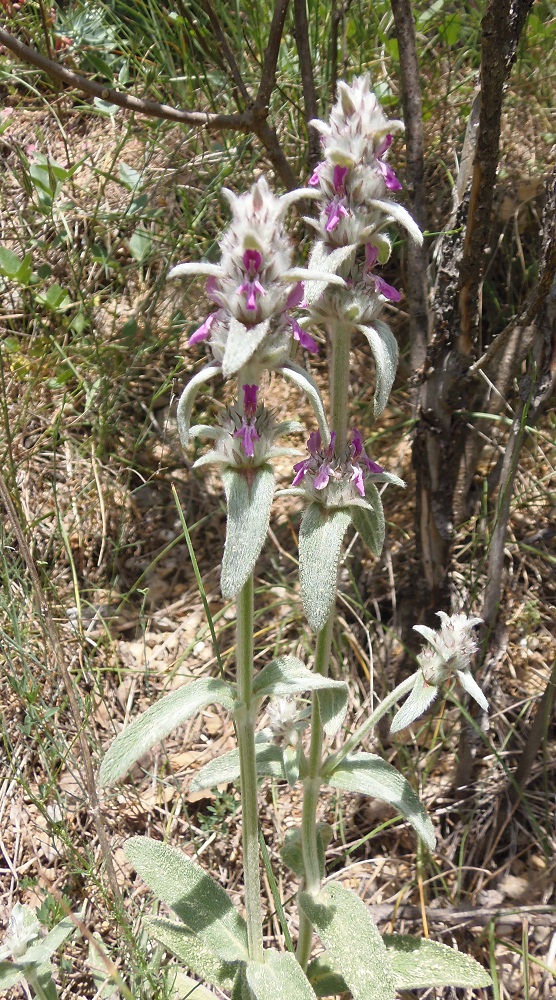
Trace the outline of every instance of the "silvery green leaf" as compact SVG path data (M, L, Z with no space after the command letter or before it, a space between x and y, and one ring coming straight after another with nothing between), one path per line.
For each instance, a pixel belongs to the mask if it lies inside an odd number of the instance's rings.
M253 570L266 538L274 492L274 474L271 466L265 465L258 468L248 475L241 471L237 471L229 467L222 470L222 478L227 500L227 517L226 536L221 575L221 590L225 599L233 599L244 585Z
M42 1000L58 1000L59 995L53 977L53 971L50 962L46 962L38 968L35 973L37 982L41 990L41 994ZM34 989L33 983L31 984Z
M374 320L374 326L361 325L357 328L364 334L368 342L375 361L375 376L374 413L377 417L384 410L394 381L397 368L399 353L396 339L387 324L379 320Z
M423 234L407 210L401 205L393 201L371 200L370 205L378 209L386 214L400 225L407 230L407 231L418 245L422 245L423 241Z
M8 961L0 961L0 990L4 991L15 985L24 978L26 969L25 965Z
M336 882L329 882L316 897L304 892L299 897L300 906L314 926L327 950L327 958L333 971L342 976L354 1000L395 1000L396 992L393 973L388 955L381 936L364 903L355 893Z
M330 739L333 738L343 723L347 709L347 697L348 691L347 686L342 682L335 682L343 687L330 687L319 689L317 695L321 719L325 733Z
M182 923L160 918L147 918L144 922L151 936L160 943L183 963L185 967L192 971L206 982L217 986L224 990L231 990L238 967L238 961L225 961L219 955L209 948L201 938Z
M321 689L337 689L347 698L347 685L342 681L337 681L313 672L304 665L301 660L293 656L284 656L270 662L256 675L253 684L253 692L257 697L274 696L287 696L303 692Z
M300 747L287 745L282 749L283 761L283 770L288 784L292 787L296 784L299 779L300 769Z
M272 950L267 950L264 955L264 962L248 962L246 968L246 979L254 1000L316 1000L316 996L305 974L293 954L288 952L282 953Z
M204 987L202 984L188 976L179 969L171 969L168 974L171 1000L215 1000L215 994Z
M100 769L100 785L108 785L122 777L137 760L180 725L206 706L213 703L219 704L228 709L234 709L234 692L231 686L220 680L212 678L207 678L194 681L162 697L145 712L138 717L117 736L107 751Z
M379 556L383 547L385 535L385 523L383 507L380 495L374 483L366 483L366 495L372 509L366 509L355 505L351 510L353 524L364 543L374 555Z
M203 384L210 380L221 371L220 366L214 364L206 366L193 376L184 388L177 407L176 416L179 435L182 448L185 450L188 444L189 438L189 429L192 409L195 399Z
M49 933L27 949L24 955L18 958L18 963L40 966L48 962L52 956L65 942L71 935L77 931L77 926L69 915L60 921Z
M191 781L190 786L191 791L196 792L208 788L212 788L220 784L238 781L240 774L240 766L238 749L234 749L214 759L201 768ZM283 757L281 748L273 743L255 743L255 752L257 764L257 772L259 776L268 776L279 779L284 779Z
M253 1000L253 998L246 979L246 965L242 964L239 968L235 978L231 996L231 1000Z
M368 795L390 804L402 814L414 828L429 849L433 851L435 844L435 837L432 824L416 793L406 779L390 764L378 755L366 753L355 753L346 756L333 770L331 774L325 774L324 780L333 787L346 791Z
M312 406L316 418L319 431L324 445L328 445L330 440L330 432L328 426L323 404L317 385L304 368L289 360L281 365L281 370L284 376L294 383L299 388L304 392Z
M190 427L189 432L189 438L199 437L203 437L216 440L223 436L223 429L218 426L201 424Z
M304 879L305 873L301 842L301 828L295 827L287 830L280 854L283 861L294 873L299 879ZM325 853L332 836L332 829L327 823L318 823L317 828L317 841L321 879L325 877Z
M469 670L457 670L457 675L461 684L464 689L479 705L486 713L488 710L488 702L484 694Z
M222 365L222 370L224 377L228 377L238 372L247 363L266 336L270 328L270 318L254 326L247 326L231 316L228 327L228 332Z
M301 524L299 536L299 558L301 593L304 610L309 623L315 632L320 632L324 626L332 609L336 595L338 567L343 539L351 518L349 511L343 508L330 510L318 503L311 502L304 514Z
M310 962L307 971L307 976L317 996L322 997L334 996L348 992L348 988L342 976L332 970L328 957L326 952Z
M211 464L227 464L228 460L222 453L214 449L211 449L203 455L198 458L193 464L192 468L196 469Z
M453 986L473 989L492 985L491 977L476 960L445 945L422 938L403 935L384 935L383 939L392 964L397 989L416 989L434 986Z
M224 961L243 961L248 958L247 931L244 919L234 907L223 888L206 874L199 866L183 853L163 843L144 837L134 837L126 842L124 848L125 855L158 899L170 907L187 927L201 938L204 944Z
M426 682L420 669L415 675L415 683L408 697L394 717L391 724L391 732L396 732L406 727L421 716L428 708L436 697L438 690L436 686Z

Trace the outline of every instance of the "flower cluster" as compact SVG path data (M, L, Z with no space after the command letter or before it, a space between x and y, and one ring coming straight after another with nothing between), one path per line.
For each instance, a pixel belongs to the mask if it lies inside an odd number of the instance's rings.
M255 384L246 384L242 386L243 396L243 406L228 406L219 419L218 426L198 425L191 430L192 435L212 438L215 442L215 447L201 457L194 463L194 467L214 463L240 470L251 471L267 463L269 459L282 455L292 456L298 454L295 449L274 447L274 441L281 435L302 430L301 425L293 421L277 423L272 412L258 403L259 387Z
M361 434L356 428L351 431L351 439L342 455L338 455L335 450L336 434L332 432L329 445L324 445L319 431L312 432L307 442L309 457L293 465L295 476L292 485L295 488L302 484L302 492L327 507L334 508L349 506L366 496L366 488L369 483L388 482L404 486L403 482L393 475L386 472L365 453Z
M437 631L425 625L417 625L413 628L427 640L417 658L419 666L410 695L393 720L391 728L392 732L398 731L408 725L420 716L434 700L441 685L456 676L464 689L479 705L484 711L488 711L488 703L481 689L471 674L471 661L478 647L473 631L475 627L481 623L482 619L459 614L449 616L444 612L437 613L442 625Z

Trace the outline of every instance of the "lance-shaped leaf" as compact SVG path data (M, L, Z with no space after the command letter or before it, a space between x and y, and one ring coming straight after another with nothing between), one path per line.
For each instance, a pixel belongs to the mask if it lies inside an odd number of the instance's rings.
M192 377L184 389L178 403L176 415L178 430L182 447L185 450L188 444L192 408L197 395L203 385L221 371L220 366L215 364L207 366Z
M364 543L374 555L379 556L383 549L385 534L385 522L383 506L380 495L374 483L370 482L366 484L366 498L372 509L360 506L352 506L351 511L353 524Z
M316 897L302 892L299 898L300 906L314 926L326 949L331 969L342 977L354 1000L395 1000L396 992L393 973L386 949L381 936L364 903L355 893L335 881L326 885Z
M397 989L416 989L434 986L452 986L472 989L492 985L491 977L481 965L471 957L461 953L445 945L428 940L406 935L384 935L383 939L392 964Z
M248 962L245 971L247 981L253 1000L316 1000L316 996L304 972L292 953L279 953L273 950L267 950L264 955L264 962Z
M293 656L284 656L270 662L256 676L253 683L253 693L259 697L270 696L288 696L303 692L324 689L335 689L342 692L347 699L347 685L342 681L336 681L313 672L304 665L301 660Z
M304 392L312 406L316 418L319 431L324 445L328 445L330 441L330 433L320 393L316 384L304 368L296 365L293 361L289 360L281 365L280 369L285 377L291 381Z
M342 725L344 721L347 709L347 685L343 690L339 688L323 688L317 691L317 696L322 724L326 735L331 739L334 737Z
M248 959L247 932L245 922L233 905L222 887L212 879L194 862L181 852L163 843L144 837L134 837L127 841L124 847L126 857L158 899L171 908L182 922L192 931L199 936L208 949L215 953L223 961L244 961Z
M283 861L294 873L299 879L304 879L305 875L302 847L302 829L297 827L288 829L285 835L284 843L280 852ZM324 878L325 870L325 853L332 836L332 829L327 823L318 823L317 828L317 844L321 877Z
M270 318L254 326L247 326L231 316L228 327L228 332L222 365L222 370L224 377L229 377L239 371L251 358L266 336L270 328Z
M6 961L0 961L0 990L6 990L25 978L27 972L31 969L42 982L48 994L51 977L51 971L49 960L55 953L77 929L76 924L71 917L67 916L60 921L46 936L41 938L27 948L23 955L17 957L16 962Z
M219 987L224 990L231 991L238 968L238 961L224 961L207 946L202 939L182 923L160 918L147 918L144 922L151 936L179 959L190 970L201 977L203 981Z
M391 726L391 732L396 732L404 728L420 717L428 708L432 703L437 695L438 689L435 685L427 683L420 669L414 676L415 680L413 687L407 699L403 704L394 717Z
M315 632L320 632L326 623L334 602L337 586L337 575L341 549L344 536L351 519L350 512L343 508L332 510L313 501L306 510L301 523L299 538L299 555L301 594L304 609L308 622Z
M226 536L221 575L221 590L225 599L232 599L237 595L248 579L254 567L267 535L271 507L274 494L274 474L270 465L264 465L248 474L228 467L222 470L222 476L227 502L227 519Z
M160 741L167 737L171 732L209 704L216 703L228 709L234 709L234 689L228 684L213 677L194 681L162 697L144 713L138 717L117 736L106 753L100 769L100 785L109 785L124 775L135 762Z
M435 848L435 838L433 826L419 798L407 780L390 764L377 755L366 753L354 753L346 756L328 775L325 770L324 780L333 787L346 791L372 796L393 806L407 819L430 850Z
M215 994L204 987L202 984L188 976L179 969L173 969L168 973L171 1000L215 1000Z
M374 413L376 417L384 410L396 375L399 353L397 341L387 324L378 319L374 321L374 326L361 325L357 328L364 334L368 342L375 361L375 376Z
M221 266L209 263L198 262L198 263L193 262L191 263L182 263L174 266L168 273L168 278L204 276L205 277L222 277L224 272Z
M209 762L195 775L190 784L191 791L196 792L208 788L212 788L220 784L238 781L240 774L240 762L238 749L234 749L220 756ZM279 779L285 779L282 748L273 743L255 743L255 752L258 776L268 776Z

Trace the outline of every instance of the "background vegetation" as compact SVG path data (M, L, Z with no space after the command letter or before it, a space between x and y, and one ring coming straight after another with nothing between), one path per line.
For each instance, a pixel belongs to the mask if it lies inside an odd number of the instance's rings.
M241 886L236 790L189 794L189 778L200 765L234 743L230 725L215 709L151 757L96 808L93 784L103 745L156 694L217 668L176 502L186 515L227 670L233 670L232 609L221 602L217 571L224 521L220 482L191 474L179 447L172 402L202 357L202 348L186 349L187 336L204 316L203 291L167 284L168 267L182 259L214 259L227 212L217 195L223 183L240 191L265 169L278 187L305 180L318 152L306 120L327 114L337 79L369 71L378 95L391 114L402 114L399 32L387 2L236 3L69 2L2 2L3 30L56 64L95 83L106 96L93 96L17 58L8 46L0 51L0 405L3 500L0 607L2 732L5 766L0 777L1 917L5 922L16 899L35 904L49 927L68 909L84 906L81 935L59 959L61 997L111 996L116 986L99 993L107 968L92 942L94 931L134 997L171 996L167 960L146 950L137 921L151 901L131 873L118 844L130 834L145 833L189 845L232 893ZM491 967L497 998L549 998L556 954L553 691L554 687L554 419L550 381L539 386L538 374L550 373L555 319L546 295L533 319L528 314L550 276L556 130L553 107L555 3L537 1L530 9L504 93L499 164L482 265L473 361L506 330L523 345L489 393L501 403L486 412L464 378L457 420L481 444L445 556L445 573L434 597L485 617L485 596L498 586L483 649L481 683L493 708L488 732L447 700L402 739L382 736L389 758L413 767L442 840L434 858L415 853L415 839L391 815L331 796L327 813L337 832L329 853L329 870L344 866L382 922L457 944ZM417 620L416 582L423 578L414 520L423 483L411 465L412 431L422 426L427 363L415 364L413 268L401 241L390 267L401 270L408 299L388 310L403 353L396 390L381 426L371 428L369 362L362 347L354 351L359 422L373 438L372 455L410 483L405 499L388 496L389 540L381 561L370 563L351 544L344 565L345 592L335 650L335 670L351 679L353 720L407 668L409 630ZM429 277L466 227L453 207L485 41L483 2L460 4L413 2L425 143L424 182ZM275 511L270 548L259 568L257 648L261 655L312 648L299 607L291 540L300 523L295 505L285 501ZM290 792L264 785L267 806L264 833L285 901L296 889L273 850L274 831L288 826L299 805ZM201 128L117 107L110 90L173 107L237 119ZM275 385L275 406L283 413L300 413L296 391ZM270 891L267 932L282 938ZM404 141L396 141L393 156L403 177ZM429 588L420 605L423 617L435 609ZM408 156L408 208L416 194ZM204 405L211 412L220 405L211 388ZM295 235L306 245L300 220Z

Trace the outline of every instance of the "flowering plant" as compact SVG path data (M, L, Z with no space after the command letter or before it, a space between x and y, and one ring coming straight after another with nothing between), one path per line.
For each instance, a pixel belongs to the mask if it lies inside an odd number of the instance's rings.
M126 856L150 888L175 916L148 919L148 932L200 978L236 1000L305 1000L349 991L355 1000L393 1000L400 990L440 985L487 986L491 979L475 961L440 944L402 935L381 936L363 901L337 878L325 881L325 851L331 830L317 821L321 786L376 797L397 809L431 852L436 844L432 823L410 782L382 756L358 750L362 740L404 695L410 695L393 720L395 730L412 722L428 707L440 685L454 673L484 710L487 702L470 674L475 618L443 616L440 632L418 626L428 643L418 659L419 669L385 698L362 725L332 753L329 742L340 734L348 705L347 683L329 677L338 571L345 534L352 524L372 553L380 554L386 533L381 490L405 484L368 455L361 431L351 425L349 415L350 348L353 335L365 337L375 362L374 414L382 413L393 383L398 355L394 334L380 317L385 304L401 297L378 270L390 257L390 224L400 224L415 241L423 235L403 207L391 197L401 186L386 157L400 122L387 120L370 88L367 76L342 84L328 123L314 121L322 136L323 156L306 188L276 199L263 177L243 196L225 192L233 218L220 243L220 264L181 263L170 272L173 277L200 275L207 278L207 295L216 307L190 337L190 344L206 343L212 359L187 385L178 405L178 426L184 449L191 436L210 438L212 447L195 465L219 464L227 503L227 525L221 580L223 597L236 600L236 680L199 679L163 697L119 734L104 758L100 779L105 785L118 779L148 749L209 703L218 703L232 714L238 747L209 763L193 778L194 791L237 780L241 787L245 916L234 907L226 892L184 853L145 837L134 837L125 844ZM272 460L293 450L274 446L276 438L300 427L291 421L279 424L263 403L265 371L277 371L306 391L318 425L309 429L307 455L293 464L291 486L280 492L299 497L305 505L299 537L301 595L306 618L315 636L314 656L309 666L293 655L280 656L254 671L254 567L266 539L275 486ZM289 830L281 855L299 879L297 948L281 953L263 942L259 863L258 779L264 775L303 787L302 827ZM293 249L283 223L287 209L297 200L310 196L317 201L316 237L307 268L293 267ZM236 379L238 397L214 425L189 426L195 398L208 378ZM326 336L330 376L328 416L315 382L305 368L291 357L292 348L315 351L314 326ZM257 731L258 713L264 704L270 724ZM312 959L315 931L326 951ZM310 711L296 702L310 693Z

